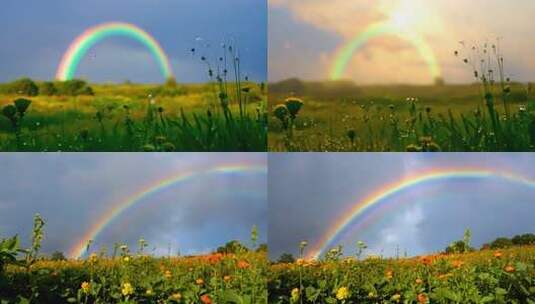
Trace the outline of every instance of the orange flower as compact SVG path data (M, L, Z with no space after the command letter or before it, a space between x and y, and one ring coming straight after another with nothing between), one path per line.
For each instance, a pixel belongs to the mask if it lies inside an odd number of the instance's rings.
M225 275L223 279L225 280L223 281L230 281L231 280L231 276L229 275Z
M432 265L433 260L432 259L431 257L425 256L423 257L421 257L420 260L424 265L428 266Z
M494 257L497 258L501 258L502 257L502 253L498 251L497 250L494 254Z
M505 271L511 273L515 271L515 268L513 266L509 265L508 264L505 268Z
M420 293L419 295L418 293L417 299L418 303L421 304L426 304L428 301L428 299L426 295L422 293Z
M389 270L389 272L388 270L385 274L386 279L390 280L391 279L393 278L393 272Z
M207 257L207 261L212 264L216 264L217 263L222 259L223 255L221 253L218 253L210 255Z
M205 294L200 297L201 302L205 304L212 304L212 301L210 297L208 296L210 295Z
M196 284L199 285L203 285L204 284L204 280L202 278L198 278L196 281Z
M464 262L459 260L455 260L450 263L456 268L461 268L464 264Z
M247 261L241 260L240 260L237 265L239 267L237 268L244 269L245 269L249 267L250 265Z
M419 278L418 277L415 281L416 284L419 285L423 283L423 280Z

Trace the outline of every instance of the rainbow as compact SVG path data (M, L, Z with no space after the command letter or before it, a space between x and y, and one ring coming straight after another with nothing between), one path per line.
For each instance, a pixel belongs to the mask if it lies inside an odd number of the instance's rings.
M241 164L239 165L223 165L211 168L198 170L191 170L179 173L179 174L163 178L151 184L116 202L111 203L111 208L101 216L71 248L69 251L69 256L75 259L81 258L85 253L87 245L90 240L95 240L102 231L106 229L111 223L123 213L144 199L156 193L169 188L177 184L203 176L218 174L249 173L267 173L266 166L250 164L245 165Z
M155 57L159 65L161 72L167 79L173 77L169 60L159 43L150 35L139 27L128 23L118 22L111 22L98 25L90 28L80 35L72 42L63 56L59 65L56 75L56 79L63 81L72 79L81 60L93 45L110 36L125 36L138 41L145 45Z
M375 206L385 209L390 207L387 205L379 205L398 193L416 186L425 184L436 181L462 179L481 179L494 177L529 186L535 188L535 180L530 179L517 175L501 171L486 169L454 168L447 169L437 169L427 172L423 172L403 178L403 179L384 186L378 189L363 199L351 205L350 209L342 212L342 216L335 222L330 227L310 249L306 255L307 259L318 259L324 251L331 247L339 237L351 227L355 225L361 227L368 224L369 211Z
M339 51L331 68L330 77L331 80L339 80L343 75L347 69L354 54L366 45L371 40L375 38L387 35L394 36L406 41L413 45L425 61L429 68L430 73L434 81L442 78L441 68L432 49L426 41L422 37L415 33L410 33L400 28L389 22L382 22L369 25L364 31L360 33L353 39L344 45Z

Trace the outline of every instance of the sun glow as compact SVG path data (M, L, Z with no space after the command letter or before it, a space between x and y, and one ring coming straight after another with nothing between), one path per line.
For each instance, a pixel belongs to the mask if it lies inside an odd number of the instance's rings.
M428 6L428 1L414 0L400 0L392 4L392 0L387 2L391 5L385 4L380 6L381 10L386 17L386 22L392 26L396 27L400 31L422 34L425 32L436 31L437 27L433 13Z

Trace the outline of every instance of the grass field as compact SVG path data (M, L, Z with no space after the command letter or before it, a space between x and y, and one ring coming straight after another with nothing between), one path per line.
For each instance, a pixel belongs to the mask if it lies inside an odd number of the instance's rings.
M238 85L223 83L191 84L177 85L171 89L173 94L161 93L164 86L128 84L106 85L89 84L95 95L65 96L58 95L50 96L40 95L32 97L5 93L0 95L0 107L4 108L20 98L30 100L31 104L15 122L4 112L0 119L0 151L267 151L267 125L265 112L266 96L265 88L261 85L245 82Z
M304 82L296 79L270 84L269 107L269 151L468 151L535 151L535 93L530 85L508 83L502 95L497 88L485 89L482 84L411 86L394 85L388 86L358 86L350 82ZM288 102L294 104L295 117L292 117L292 110L287 106Z
M359 260L355 257L335 259L318 262L299 259L295 263L271 265L269 281L269 303L276 303L461 303L535 303L535 247L528 246L497 250L485 250L461 254L443 254L411 258L399 258L385 259L377 257L371 257Z

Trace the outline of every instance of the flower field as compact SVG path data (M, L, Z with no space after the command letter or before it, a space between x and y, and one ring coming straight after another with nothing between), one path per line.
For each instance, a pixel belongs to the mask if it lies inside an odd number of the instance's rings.
M157 258L128 254L125 249L119 258L105 258L92 254L88 260L66 261L38 261L28 269L18 266L9 266L6 271L6 281L1 293L5 303L28 303L203 303L265 303L267 297L266 282L267 261L264 253L216 254L195 257L173 258Z
M289 264L276 264L272 266L269 281L269 303L446 303L535 303L535 247L528 246L499 250L484 250L470 253L445 255L445 254L411 258L387 259L373 257L362 260L354 258L337 259L320 262L308 261L301 259Z

